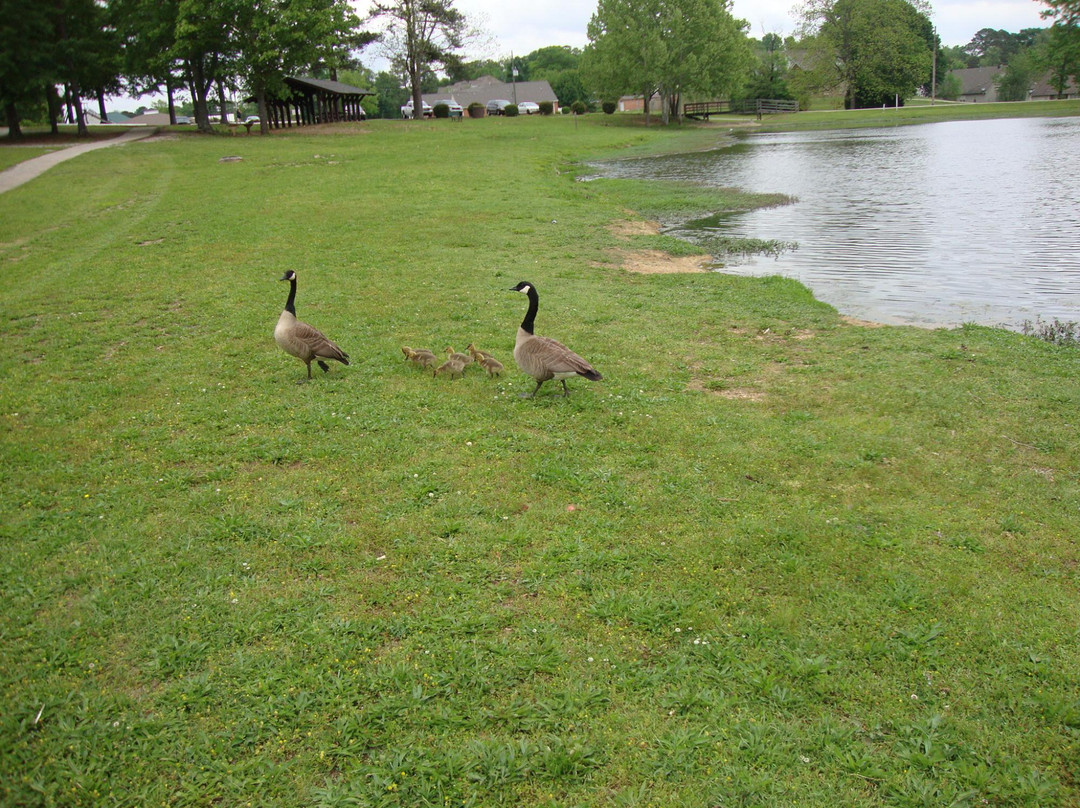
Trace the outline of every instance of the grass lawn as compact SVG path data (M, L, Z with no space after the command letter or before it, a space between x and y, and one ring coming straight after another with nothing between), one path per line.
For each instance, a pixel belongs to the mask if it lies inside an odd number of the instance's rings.
M703 146L721 131L614 126L602 116L382 123L262 136L169 136L85 154L0 197L0 257L6 266L0 362L0 805L219 806L1072 806L1080 802L1079 350L995 329L927 330L854 326L789 279L626 272L627 255L689 248L625 225L679 211L775 203L777 199L635 183L573 181L581 157ZM603 373L603 382L570 381L571 397L519 398L533 387L510 356L527 300L507 289L524 278L540 290L537 333L563 340ZM278 350L271 335L288 290L278 279L287 268L299 274L298 312L352 356L304 385L305 366ZM435 378L402 361L400 346L463 349L471 342L498 355L507 374Z

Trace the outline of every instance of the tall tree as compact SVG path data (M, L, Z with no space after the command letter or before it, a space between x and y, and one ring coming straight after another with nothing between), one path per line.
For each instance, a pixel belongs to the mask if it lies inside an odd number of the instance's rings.
M422 80L426 71L437 65L445 69L454 69L460 62L459 52L472 35L467 18L454 7L453 0L381 0L373 5L369 19L386 25L382 41L394 67L404 76L409 86L414 109L422 109Z
M790 99L794 98L787 83L788 61L782 38L777 33L768 33L763 36L761 41L754 47L754 59L751 66L749 77L742 94L745 98L782 99Z
M196 124L199 131L212 132L209 116L208 98L214 82L228 73L237 56L236 35L236 24L251 3L246 0L179 0L172 55L182 66L182 75L191 92Z
M846 108L884 105L909 96L930 77L933 48L937 47L932 24L927 16L906 0L824 0L809 3L803 7L803 32L816 35L807 40L817 46L819 64L830 64L831 84L844 88Z
M39 0L0 0L0 97L0 101L8 130L8 138L13 140L22 138L20 108L43 96L45 89L56 81L57 76L52 55L53 27L50 7Z
M641 94L643 98L646 126L650 120L650 102L661 81L662 63L666 56L664 34L659 25L661 0L599 0L597 8L588 25L589 44L585 50L581 67L586 84L602 97L616 98L624 94ZM571 103L560 96L561 104Z
M342 63L340 44L350 38L359 25L359 21L345 0L248 0L240 11L235 23L239 33L237 40L237 70L257 101L261 128L264 133L269 132L268 97L284 90L284 78L291 73L310 69L319 64L331 65L335 71Z
M628 92L641 93L647 101L657 89L663 98L665 123L670 114L679 115L680 101L684 94L714 95L732 92L746 71L749 55L744 23L731 17L729 0L601 0L588 28L590 43L586 50L583 68L589 84L604 95L611 96ZM646 106L646 121L650 113Z
M1042 12L1043 19L1054 19L1046 46L1046 62L1051 74L1051 80L1059 94L1063 94L1069 78L1080 87L1080 0L1041 0L1048 8Z
M123 63L122 73L129 89L134 95L155 93L163 90L166 94L171 124L176 122L174 92L183 83L175 50L179 0L109 0L109 11L122 43Z

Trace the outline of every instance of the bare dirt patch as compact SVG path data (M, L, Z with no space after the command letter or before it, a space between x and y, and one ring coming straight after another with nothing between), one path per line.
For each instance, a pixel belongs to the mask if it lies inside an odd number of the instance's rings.
M614 235L623 238L628 238L632 236L640 236L659 235L660 231L660 227L659 223L654 221L634 220L624 220L611 223L607 229Z
M615 260L627 271L642 274L698 273L707 271L707 265L713 260L708 256L673 256L660 250L647 250L639 251L617 250L613 252Z
M848 325L869 328L878 328L885 327L885 324L871 321L863 320L847 316L840 316L841 321Z
M694 379L687 384L687 389L731 400L740 400L758 402L764 401L767 395L763 391L744 387L738 388L721 388L709 386L704 380Z

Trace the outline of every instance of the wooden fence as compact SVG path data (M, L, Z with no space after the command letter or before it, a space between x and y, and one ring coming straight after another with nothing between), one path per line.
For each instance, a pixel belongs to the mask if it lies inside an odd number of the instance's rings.
M725 100L688 103L684 105L684 115L689 118L709 120L710 115L719 114L756 114L759 118L764 114L798 111L798 102L794 101L771 99L751 99L740 101L729 101Z

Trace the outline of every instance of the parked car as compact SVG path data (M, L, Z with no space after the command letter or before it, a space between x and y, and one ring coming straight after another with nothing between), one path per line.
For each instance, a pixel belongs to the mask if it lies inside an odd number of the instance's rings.
M528 101L523 101L518 103L519 114L524 115L539 114L539 106L536 102Z
M411 119L414 117L413 110L413 100L410 98L406 105L405 105L400 108L403 119ZM422 113L423 117L432 117L433 113L432 107L427 102L422 102Z
M257 124L260 122L260 118L256 115L248 115L244 120L244 124Z
M508 100L502 99L496 99L488 102L486 106L486 111L487 115L503 115L506 107L512 103Z
M451 99L438 100L434 102L433 107L439 104L445 104L448 108L450 117L463 117L463 109L460 104L451 98Z

